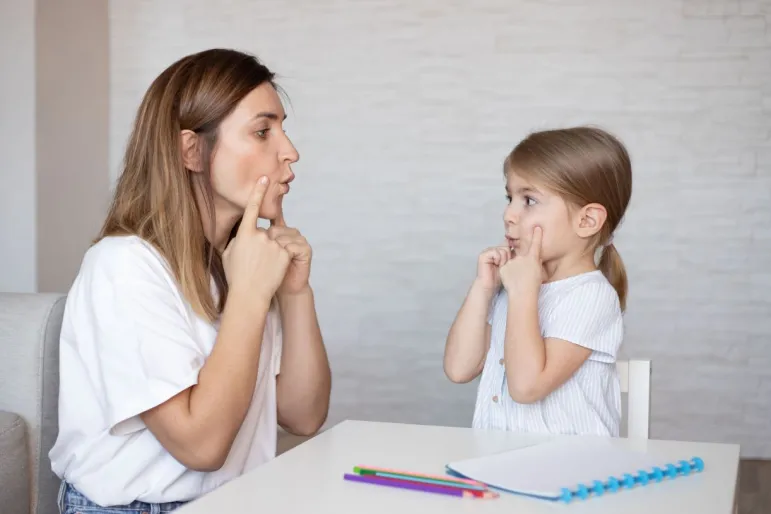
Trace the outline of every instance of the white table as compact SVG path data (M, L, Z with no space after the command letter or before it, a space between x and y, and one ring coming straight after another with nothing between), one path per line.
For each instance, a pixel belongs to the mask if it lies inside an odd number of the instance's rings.
M176 511L183 514L256 513L368 513L496 513L518 514L533 513L591 513L657 514L670 513L731 514L734 505L739 461L739 445L667 441L614 439L615 444L640 448L648 447L676 461L686 456L701 456L705 462L705 472L596 498L564 504L504 493L497 499L486 500L466 499L344 481L342 475L357 465L383 467L442 475L447 462L508 450L550 438L497 431L476 431L471 429L352 421L345 421L262 466Z

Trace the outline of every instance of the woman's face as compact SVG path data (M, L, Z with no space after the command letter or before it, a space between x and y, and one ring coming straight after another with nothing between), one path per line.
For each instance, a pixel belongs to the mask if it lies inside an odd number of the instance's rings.
M275 88L269 83L265 83L250 91L220 125L217 143L211 160L211 180L218 217L242 214L254 185L261 176L267 176L271 182L260 209L260 218L273 220L281 213L283 198L290 190L289 183L295 178L290 165L298 161L299 154L283 130L285 112Z

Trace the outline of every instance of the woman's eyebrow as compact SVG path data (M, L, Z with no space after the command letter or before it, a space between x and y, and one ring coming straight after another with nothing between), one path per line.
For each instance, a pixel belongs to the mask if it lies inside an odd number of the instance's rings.
M255 120L262 118L267 118L273 120L277 120L279 119L279 115L275 113L268 111L264 111L256 114L253 118ZM282 120L282 121L287 119L287 115L285 114L284 113Z

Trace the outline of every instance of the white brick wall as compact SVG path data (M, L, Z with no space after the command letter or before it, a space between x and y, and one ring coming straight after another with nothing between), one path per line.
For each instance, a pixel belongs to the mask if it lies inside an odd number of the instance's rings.
M330 422L353 418L469 426L475 386L453 386L443 377L441 364L444 336L472 277L477 251L500 240L503 197L501 162L508 150L531 129L578 123L600 124L618 133L628 144L636 166L633 204L618 239L631 281L625 356L654 360L652 424L653 437L740 442L745 456L771 457L771 297L771 66L771 1L618 0L568 1L294 0L290 2L111 0L111 159L115 173L134 110L148 83L161 69L183 54L213 46L228 46L255 52L279 73L292 101L288 129L302 155L295 188L287 201L288 220L300 227L315 247L314 284L335 378Z

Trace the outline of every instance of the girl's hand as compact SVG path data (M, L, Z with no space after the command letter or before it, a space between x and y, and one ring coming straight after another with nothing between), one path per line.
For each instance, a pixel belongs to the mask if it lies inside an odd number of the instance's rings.
M543 263L541 259L542 231L541 227L534 227L530 243L525 251L516 255L499 268L500 280L510 295L538 295L543 279Z
M479 256L476 281L482 289L493 291L497 291L501 284L499 269L508 262L511 257L511 252L508 246L499 246L485 249Z
M276 218L271 221L271 225L267 232L269 237L287 251L291 259L288 270L281 285L278 290L278 294L297 294L309 286L309 279L312 254L312 249L307 241L298 230L287 226L281 210Z
M223 265L230 290L238 294L252 297L256 296L269 303L284 280L291 259L288 251L270 237L265 229L258 226L258 217L262 201L269 184L267 177L262 177L254 187L236 235L230 242L223 253Z

